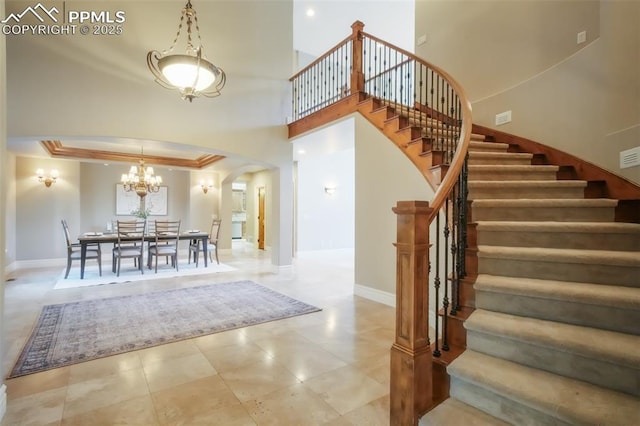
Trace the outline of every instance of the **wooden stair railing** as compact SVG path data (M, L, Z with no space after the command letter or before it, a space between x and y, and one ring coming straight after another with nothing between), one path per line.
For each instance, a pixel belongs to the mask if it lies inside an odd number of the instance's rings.
M291 138L358 111L398 146L419 169L435 192L431 201L399 201L393 210L397 214L396 335L391 351L390 417L392 425L417 425L420 416L434 405L434 389L440 389L443 378L433 376L433 359L450 350L448 339L455 340L448 329L449 318L461 310L459 286L465 275L466 260L467 156L471 134L471 106L461 86L445 71L408 52L364 32L364 23L357 21L352 25L352 34L291 78L293 122L287 127ZM435 341L431 342L429 335L430 324L435 330ZM435 230L435 236L430 236L430 228ZM432 323L430 311L436 313Z

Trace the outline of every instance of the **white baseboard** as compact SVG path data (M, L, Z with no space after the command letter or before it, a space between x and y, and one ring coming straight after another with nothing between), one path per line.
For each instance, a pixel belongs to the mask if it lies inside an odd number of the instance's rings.
M7 404L6 385L2 384L0 387L0 421L2 420L6 412Z
M27 260L13 262L15 263L15 269L43 268L46 267L58 266L62 267L66 266L66 258L60 258L56 259L49 259Z
M17 270L17 266L16 261L13 261L5 267L5 274L11 273Z
M380 303L393 307L397 306L396 305L396 294L387 292L357 284L354 284L354 294L361 297Z

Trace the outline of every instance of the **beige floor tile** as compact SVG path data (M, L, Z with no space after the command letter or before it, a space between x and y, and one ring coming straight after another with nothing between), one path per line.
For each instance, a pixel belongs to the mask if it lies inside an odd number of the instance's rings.
M107 376L123 371L134 369L140 369L142 365L137 351L134 351L81 363L72 365L68 367L70 372L69 383L76 383L95 378Z
M343 360L328 352L296 332L288 332L273 337L256 341L256 344L272 357L296 376L300 381L304 381L321 374L347 365Z
M198 419L208 418L219 410L239 405L241 403L220 377L216 375L173 387L157 392L152 393L153 402L161 424L195 424Z
M384 355L375 355L355 363L353 365L357 367L368 376L388 387L390 386L390 350Z
M148 363L152 363L162 361L198 354L200 352L198 348L192 340L186 340L177 342L161 345L141 350L137 352L144 366Z
M206 351L212 349L217 349L226 346L239 346L250 343L242 328L233 330L207 335L193 339L193 341L201 351Z
M57 388L66 387L69 381L70 370L68 366L59 368L6 380L7 392L7 400L10 401L17 398L21 398L30 395Z
M39 426L49 424L58 424L63 415L64 404L67 388L58 388L11 400L7 404L7 411L3 420L3 425L12 426L20 425L21 426Z
M113 426L117 425L140 426L153 426L159 424L157 418L155 410L149 394L126 401L120 403L114 404L71 417L67 417L62 420L61 426Z
M217 372L202 353L198 353L182 357L144 363L143 369L150 391L154 392L217 374Z
M199 414L186 421L180 420L175 423L170 423L167 425L202 426L255 426L257 425L248 412L241 404L236 405L219 409L207 414Z
M251 415L260 426L293 425L321 425L340 416L337 412L315 393L307 389L300 383L243 403Z
M216 370L219 373L237 369L247 365L273 358L254 343L247 343L242 345L226 346L204 350L203 353Z
M387 386L385 386L366 375L356 368L351 366L347 366L324 374L305 382L304 385L315 392L340 413L344 414L388 394L389 390Z
M390 421L389 415L390 411L390 404L389 395L385 395L385 396L375 400L361 407L355 409L347 413L343 416L351 425L358 426L388 426Z
M69 385L67 390L67 394L64 409L64 417L72 417L84 413L138 397L148 395L149 392L142 368L118 372L109 376L101 377Z
M298 379L285 368L272 359L267 359L252 364L246 365L238 369L220 373L221 377L234 393L241 401L247 401L300 382Z

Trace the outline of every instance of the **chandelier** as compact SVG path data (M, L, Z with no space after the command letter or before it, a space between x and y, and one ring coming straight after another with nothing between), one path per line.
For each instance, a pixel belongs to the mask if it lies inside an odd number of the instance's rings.
M204 55L196 12L193 8L190 0L188 0L182 11L177 33L172 45L168 49L161 52L154 50L147 53L147 64L150 70L155 77L155 81L167 89L175 89L180 92L183 99L188 99L191 103L194 98L201 95L207 97L215 97L220 95L220 90L224 87L226 80L225 72L208 61ZM187 37L185 54L172 53L181 34L185 17ZM195 23L198 46L193 45L192 34L192 27Z
M162 180L161 176L155 176L153 168L149 166L145 167L145 162L141 152L141 158L138 166L131 166L128 174L122 174L121 181L125 192L129 192L134 191L140 198L144 198L149 193L158 193Z

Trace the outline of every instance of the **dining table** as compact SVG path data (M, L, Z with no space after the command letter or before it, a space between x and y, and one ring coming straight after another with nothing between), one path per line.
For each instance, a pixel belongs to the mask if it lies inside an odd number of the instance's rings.
M117 243L118 239L118 233L86 232L79 236L78 240L81 246L80 279L84 278L87 248L89 244ZM179 240L196 240L201 241L204 255L204 267L208 266L207 258L206 254L209 237L209 234L206 232L194 230L181 232L179 236ZM155 241L155 233L147 233L144 238L145 242Z

